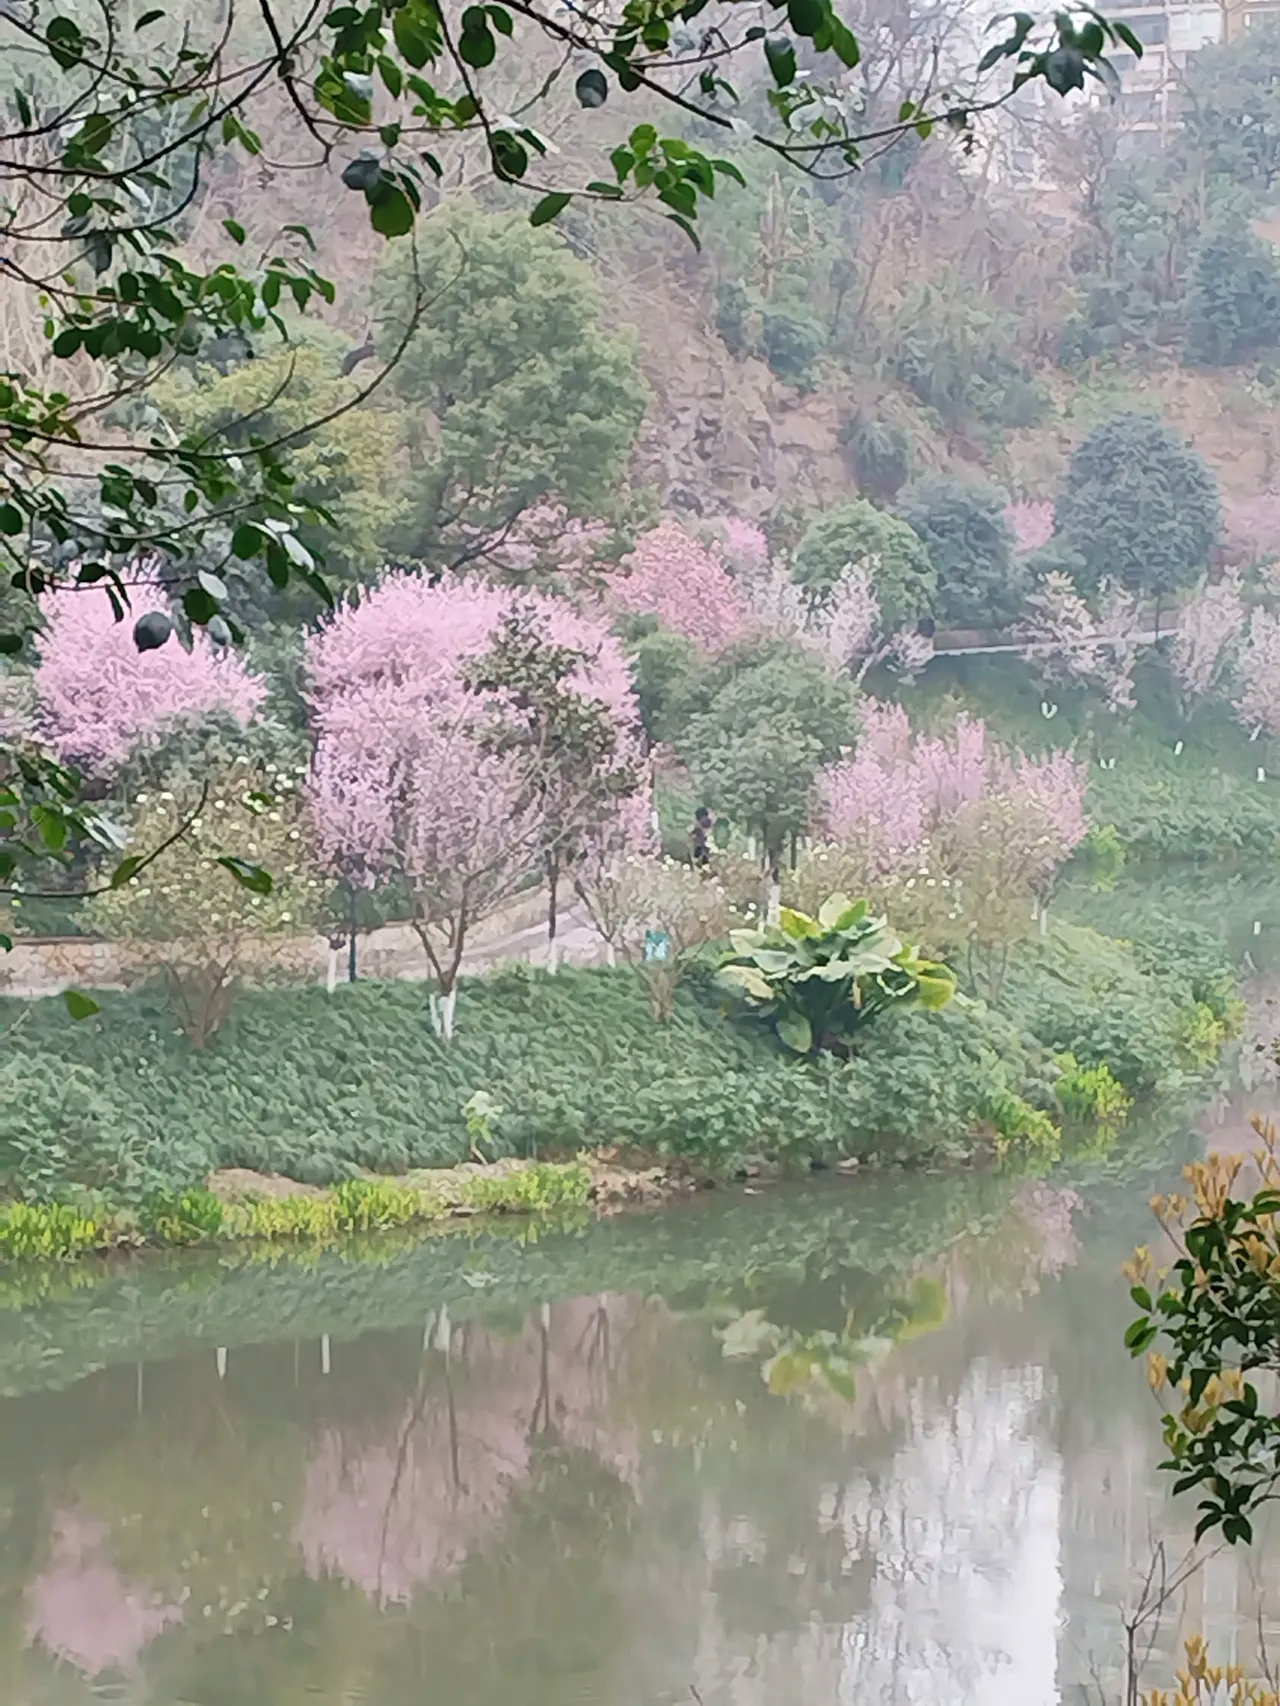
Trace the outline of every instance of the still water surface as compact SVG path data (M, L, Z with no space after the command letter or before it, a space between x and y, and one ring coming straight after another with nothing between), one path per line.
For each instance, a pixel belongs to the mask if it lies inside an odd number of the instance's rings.
M198 1706L650 1706L701 1699L705 1706L1053 1706L1115 1670L1119 1610L1145 1574L1157 1534L1178 1554L1193 1514L1163 1505L1155 1405L1119 1342L1129 1311L1117 1265L1148 1229L1146 1202L1216 1125L1230 1137L1264 1089L1222 1099L1195 1130L1146 1128L1119 1151L1046 1181L983 1177L832 1181L712 1197L663 1215L548 1233L529 1244L513 1233L380 1251L378 1260L232 1268L190 1259L0 1313L0 1698L13 1706L74 1706L105 1700ZM1228 1657L1250 1661L1278 1603L1265 1592L1268 1548L1210 1560L1182 1610ZM1168 1625L1157 1638L1152 1681L1175 1634Z

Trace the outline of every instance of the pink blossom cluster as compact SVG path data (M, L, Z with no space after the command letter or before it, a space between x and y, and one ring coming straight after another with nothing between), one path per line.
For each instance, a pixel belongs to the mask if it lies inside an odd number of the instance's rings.
M483 560L509 580L525 580L542 566L574 582L589 578L596 570L599 551L609 537L610 530L604 523L588 522L572 516L559 504L545 501L522 512L508 528L477 535L472 548L478 560Z
M674 521L665 521L639 538L634 549L622 562L620 573L612 580L610 590L614 606L629 613L654 615L669 629L686 637L707 654L714 654L746 636L753 627L751 613L719 550L702 545Z
M1051 500L1027 500L1012 503L1005 509L1005 517L1014 536L1015 550L1024 555L1048 545L1053 538L1055 523L1055 506Z
M1056 750L1039 759L1019 751L1008 752L989 738L985 722L961 714L948 736L913 736L903 708L867 700L863 709L864 736L858 750L822 772L820 830L837 841L858 841L880 875L888 875L918 855L928 835L965 806L989 796L1011 797L1029 803L1041 814L1058 860L1064 858L1086 837L1088 826L1084 805L1087 770L1069 751Z
M133 639L134 622L144 614L167 609L159 589L146 589L135 595L131 614L117 623L104 591L96 589L47 596L41 607L46 621L35 678L38 730L63 760L97 772L110 772L140 742L153 738L178 721L224 711L246 726L261 707L267 688L235 652L216 649L203 632L197 630L190 653L173 637L157 649L139 653Z
M547 643L581 652L586 659L571 687L609 710L618 728L617 763L631 762L639 751L639 717L622 646L599 621L583 616L561 599L497 587L475 579L431 582L394 573L358 605L343 610L308 642L307 661L316 745L310 788L321 856L354 880L372 884L393 873L422 884L453 885L455 900L472 914L532 864L541 831L522 760L482 750L476 733L486 705L467 685L467 667L489 650L505 617L520 611L530 615Z
M1257 607L1251 614L1241 650L1238 671L1241 688L1235 705L1237 716L1246 727L1274 736L1280 733L1280 617Z
M742 518L730 516L723 518L718 525L723 541L724 553L730 568L736 573L757 572L767 563L770 554L766 535L758 525Z
M1202 587L1179 612L1171 659L1171 671L1185 693L1193 697L1205 696L1215 686L1229 663L1245 624L1245 610L1239 569L1227 568L1219 579Z

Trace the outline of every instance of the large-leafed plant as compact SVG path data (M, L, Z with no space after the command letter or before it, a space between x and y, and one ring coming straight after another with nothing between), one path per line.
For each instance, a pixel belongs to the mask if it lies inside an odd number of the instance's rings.
M731 932L731 949L717 974L720 986L745 1001L751 1010L772 1025L784 1046L802 1055L825 1051L847 1055L862 1029L886 1011L918 1004L932 1010L943 1008L956 993L955 975L944 965L923 959L895 934L885 919L872 914L868 904L837 893L824 902L816 918L784 907L777 925Z

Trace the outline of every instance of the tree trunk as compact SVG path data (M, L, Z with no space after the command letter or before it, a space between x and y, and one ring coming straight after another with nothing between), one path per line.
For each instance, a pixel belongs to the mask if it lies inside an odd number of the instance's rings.
M353 885L349 892L349 905L348 964L348 981L354 983L358 978L357 959L357 911L355 890Z
M549 888L547 926L548 940L548 951L547 964L549 972L553 974L558 970L558 943L557 939L558 917L558 894L559 862L555 856L549 856L546 865L547 876Z

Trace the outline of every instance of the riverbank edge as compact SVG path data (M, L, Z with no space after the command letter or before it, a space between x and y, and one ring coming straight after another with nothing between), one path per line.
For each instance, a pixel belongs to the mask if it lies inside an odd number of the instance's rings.
M357 1175L333 1187L312 1186L285 1176L232 1168L212 1173L204 1186L154 1196L136 1210L95 1204L0 1202L0 1270L129 1252L245 1246L337 1248L357 1237L407 1228L431 1234L457 1223L514 1215L533 1219L583 1211L602 1219L629 1211L656 1208L720 1182L711 1172L683 1160L660 1162L644 1157L602 1151L563 1161L505 1159L395 1175Z

